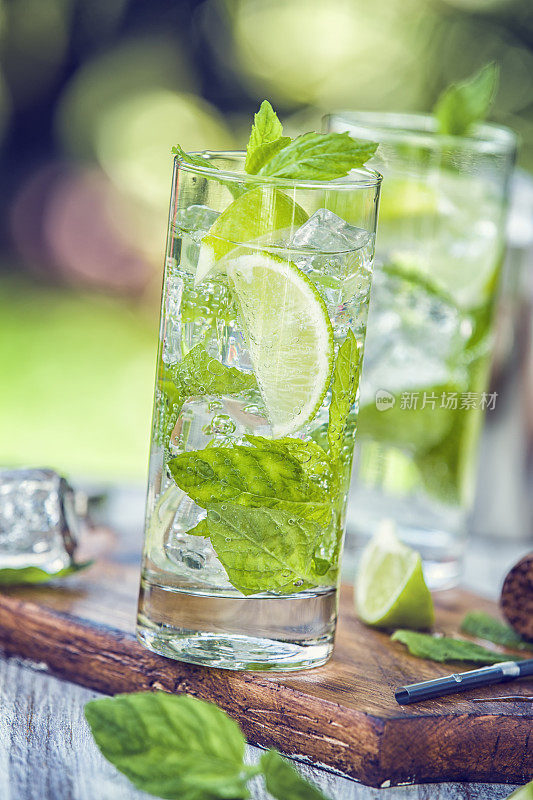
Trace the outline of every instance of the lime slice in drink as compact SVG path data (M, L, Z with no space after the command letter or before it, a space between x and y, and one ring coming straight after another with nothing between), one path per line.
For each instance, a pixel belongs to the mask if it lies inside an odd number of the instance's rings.
M434 611L432 599L423 576L421 557L418 553L399 541L394 531L393 522L386 521L369 543L363 552L356 582L356 604L358 615L363 622L370 626L384 628L403 627L418 630L430 627L434 620Z
M263 252L227 259L227 274L236 294L256 378L276 437L282 437L293 433L314 417L324 398L330 381L334 357L333 332L326 307L316 288L303 272L291 263Z
M225 267L219 262L235 247L256 242L267 244L266 238L270 238L270 243L274 244L282 232L295 230L307 221L308 216L304 209L279 190L268 187L259 187L246 192L231 203L214 222L208 233L202 240L195 278L195 285L199 285L208 275Z

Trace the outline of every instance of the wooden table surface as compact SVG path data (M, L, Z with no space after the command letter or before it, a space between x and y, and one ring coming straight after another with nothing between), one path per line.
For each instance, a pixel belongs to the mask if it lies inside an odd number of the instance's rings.
M50 677L37 665L0 657L0 800L140 800L149 796L138 791L102 757L94 744L83 716L83 705L99 693ZM302 772L313 779L332 800L471 800L497 800L508 797L514 787L508 785L452 784L411 786L389 789L372 789L318 769L297 765ZM472 541L467 554L465 569L465 584L487 596L495 597L507 568L530 548L525 543L496 543ZM113 493L104 510L105 521L114 526L131 544L131 554L134 559L140 548L140 523L143 511L143 492L136 490L121 490ZM252 790L253 800L261 800L267 797L259 785ZM258 759L258 748L248 747L249 760Z

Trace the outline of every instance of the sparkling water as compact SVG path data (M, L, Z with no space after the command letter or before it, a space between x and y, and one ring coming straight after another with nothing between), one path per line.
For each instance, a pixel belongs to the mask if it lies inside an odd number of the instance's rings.
M253 363L239 301L224 270L215 268L200 281L195 281L202 242L218 214L204 205L193 205L175 214L167 255L160 332L159 379L156 387L144 558L138 629L141 640L165 655L221 666L264 668L277 664L283 670L324 662L331 651L336 615L338 565L354 439L357 402L349 413L343 442L338 499L329 524L324 527L316 557L334 564L321 584L300 590L296 582L293 594L281 596L266 589L247 598L233 585L208 536L189 533L206 519L207 510L196 503L172 478L168 464L179 454L249 444L248 435L273 439L273 427L261 391L253 379L248 387L230 393L193 390L172 404L166 377L196 347L201 346L215 363L239 370L239 374L254 378ZM336 353L351 329L362 356L371 280L374 238L365 231L346 223L333 213L322 208L294 233L279 231L258 243L235 247L234 254L263 255L290 262L308 278L323 301L331 323ZM327 430L332 388L328 389L314 417L291 435L291 439L327 447ZM275 367L275 345L270 356Z

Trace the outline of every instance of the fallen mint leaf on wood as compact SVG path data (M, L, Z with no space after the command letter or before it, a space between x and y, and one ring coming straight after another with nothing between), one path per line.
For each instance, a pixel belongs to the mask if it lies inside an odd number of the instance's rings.
M492 616L482 611L472 611L467 613L462 622L460 628L461 632L468 634L477 638L486 640L502 646L519 650L529 650L533 651L533 642L527 642L509 626Z
M138 788L153 795L171 800L243 800L250 797L248 781L263 773L269 793L280 800L328 800L313 784L309 783L275 751L266 752L257 766L244 764L245 740L238 724L214 704L186 695L172 695L161 692L118 695L89 702L85 707L85 715L96 743L103 755Z
M391 639L406 645L410 653L417 657L443 663L462 661L488 665L511 660L509 655L495 652L474 643L445 636L438 636L401 629L392 634Z
M281 757L277 750L268 750L261 758L260 764L264 774L267 791L279 800L327 800L324 794L316 787L312 785L301 776L294 767Z
M19 568L8 568L0 569L0 586L28 585L33 584L40 584L63 578L76 573L94 564L93 560L77 564L73 564L54 573L51 573L34 566Z

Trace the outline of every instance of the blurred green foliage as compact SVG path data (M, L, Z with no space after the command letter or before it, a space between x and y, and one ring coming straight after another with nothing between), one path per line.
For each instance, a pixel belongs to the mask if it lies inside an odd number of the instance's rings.
M522 164L533 170L533 6L530 0L309 0L51 0L0 0L0 220L5 278L0 277L0 346L2 370L0 464L43 463L80 473L140 478L145 475L157 324L157 299L162 263L171 169L170 146L178 141L185 149L243 147L257 101L268 96L281 111L288 133L319 127L322 113L340 108L428 111L444 86L469 74L491 58L501 64L501 83L492 117L522 134ZM107 192L105 232L96 216L88 213L78 248L88 239L99 243L99 261L116 252L112 221L116 222L117 237L131 241L132 251L143 254L148 279L121 277L124 299L104 295L112 282L99 282L103 266L82 276L66 243L58 270L57 242L63 243L65 223L49 212L55 205L55 186L32 185L32 178L50 165L71 170L96 169ZM23 266L27 274L16 278L14 264Z

